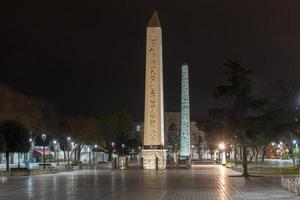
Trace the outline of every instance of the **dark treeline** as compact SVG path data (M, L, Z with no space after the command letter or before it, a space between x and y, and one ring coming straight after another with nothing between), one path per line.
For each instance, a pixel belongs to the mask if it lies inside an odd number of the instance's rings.
M46 133L48 142L54 139L59 142L62 150L66 149L67 137L71 137L73 142L76 143L77 160L80 160L80 152L84 145L94 145L96 144L105 151L109 151L109 145L114 142L116 148L120 148L121 143L135 147L141 144L134 138L129 138L131 132L132 132L134 120L127 112L123 111L107 114L100 114L96 116L89 117L85 116L76 116L66 117L57 111L54 105L44 99L32 96L22 94L13 90L9 87L5 85L0 85L0 152L5 152L8 156L8 152L23 152L30 151L30 147L42 144L41 135ZM16 144L22 144L23 141L27 141L19 149L7 148L6 147L13 142ZM6 136L12 132L14 132L14 137L5 140L1 135ZM24 137L17 138L18 133ZM12 129L12 131L6 130L8 129ZM27 133L24 133L24 128Z

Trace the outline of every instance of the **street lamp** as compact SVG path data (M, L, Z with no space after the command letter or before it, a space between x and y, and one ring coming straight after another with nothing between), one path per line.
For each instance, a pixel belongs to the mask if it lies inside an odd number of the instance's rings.
M71 141L71 137L67 137L67 147L68 161L68 167L70 165L69 161L70 159L69 150Z
M222 154L222 165L226 165L226 156L225 149L225 145L223 142L218 145L220 150L223 151Z
M59 166L60 152L60 144L57 140L56 142L56 146L55 144L56 149L54 150L56 150L56 154L57 166Z
M111 161L113 157L113 152L115 144L113 141L111 144Z
M55 162L57 158L56 152L58 150L55 148L57 148L56 144L57 146L57 141L55 140L53 140L54 153L54 157L53 162Z
M28 161L31 162L32 160L32 154L34 150L33 144L33 140L31 136L28 141L29 141L30 145L30 149L27 159L28 157Z
M42 134L42 137L41 135L43 142L43 168L45 171L45 148L46 134Z
M96 153L97 152L95 152L98 147L98 145L96 143L94 146L94 150L93 155L94 165L96 162L96 155L95 157Z
M217 150L215 151L214 152L214 161L217 161L217 154L219 154L219 151Z
M122 155L124 158L124 152L125 144L123 144L121 145L122 149Z
M194 157L194 150L195 146L193 145L191 145L191 159L195 158Z
M220 150L224 150L225 148L225 144L223 143L221 143L218 145Z

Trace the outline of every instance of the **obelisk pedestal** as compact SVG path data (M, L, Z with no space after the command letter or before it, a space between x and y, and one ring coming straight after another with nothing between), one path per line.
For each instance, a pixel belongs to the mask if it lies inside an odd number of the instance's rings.
M181 131L180 150L180 154L179 158L178 163L180 167L189 167L191 164L191 160L190 139L190 115L189 94L189 82L188 69L188 65L183 63L182 67L181 88Z
M143 169L166 169L166 151L164 148L164 116L163 93L163 76L162 53L162 36L160 24L159 19L157 12L154 12L149 22L147 29L146 54L146 66L145 89L145 99L144 122L144 146L142 151L143 163Z

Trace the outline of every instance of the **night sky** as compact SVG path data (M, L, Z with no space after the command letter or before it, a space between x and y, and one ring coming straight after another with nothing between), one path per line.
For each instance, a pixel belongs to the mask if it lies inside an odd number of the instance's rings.
M212 93L215 86L224 82L223 63L229 59L235 60L255 71L254 78L257 94L269 94L273 83L279 80L288 79L300 73L300 1L259 0L245 1L213 0L195 0L191 1L167 0L151 1L147 0L89 1L64 1L11 1L2 6L0 12L0 82L8 85L20 92L43 97L56 105L61 112L67 115L81 114L92 115L125 109L138 119L142 119L144 106L145 37L147 22L155 9L158 11L163 32L163 49L165 104L165 111L180 111L180 65L186 61L190 67L191 114L194 119L205 115L208 108L225 104L212 98Z

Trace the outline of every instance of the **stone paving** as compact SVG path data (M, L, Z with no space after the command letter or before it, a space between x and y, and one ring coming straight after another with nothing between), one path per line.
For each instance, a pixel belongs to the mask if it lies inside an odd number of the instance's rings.
M251 199L255 200L270 199L300 199L300 198L280 188L280 177L276 176L266 177L257 177L246 179L239 177L229 177L229 175L237 175L238 173L217 165L201 165L188 170L130 170L117 171L105 170L87 170L72 172L67 172L54 175L45 175L26 177L0 177L0 200L25 200L29 199L48 200L80 200L109 199L156 200L175 199L203 200Z

